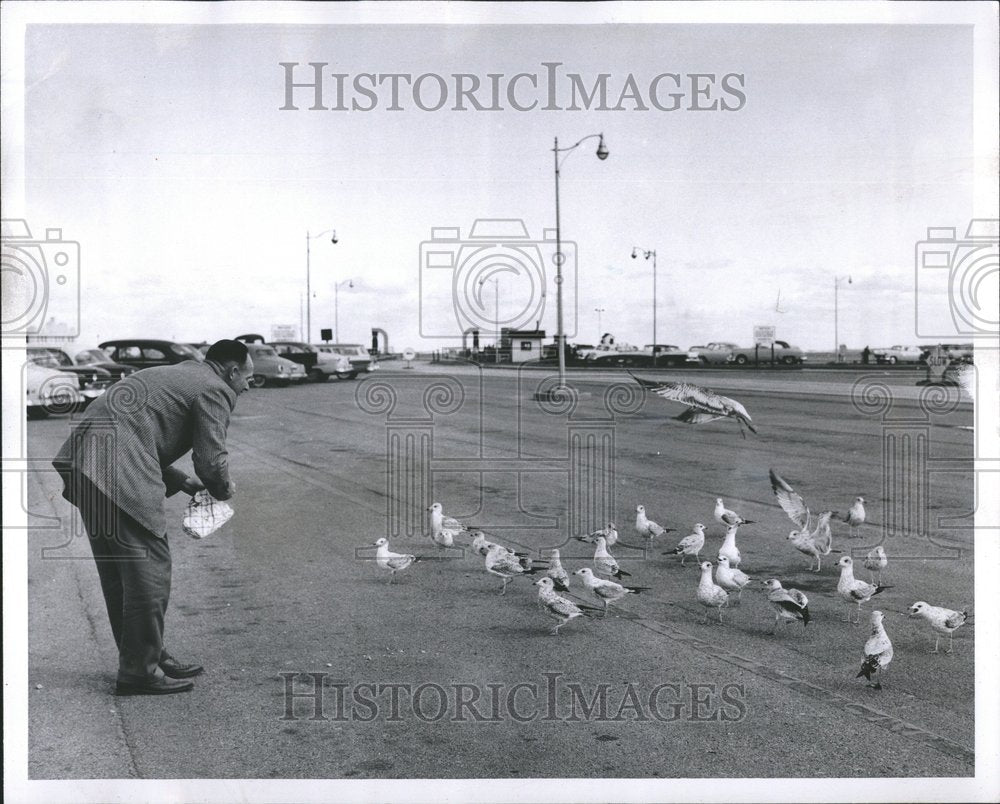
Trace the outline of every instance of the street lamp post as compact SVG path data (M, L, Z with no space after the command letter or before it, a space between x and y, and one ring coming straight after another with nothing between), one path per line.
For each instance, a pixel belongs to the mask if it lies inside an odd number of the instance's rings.
M602 315L606 308L595 308L595 312L597 312L598 316L598 321L599 325L598 328L598 332L600 333L599 337L604 334L601 333L602 327Z
M495 306L495 319L497 327L495 350L495 363L500 363L501 325L499 314L499 277L485 278L479 281L480 286L489 281L494 284Z
M561 248L560 200L559 195L560 153L564 153L563 162L570 152L589 139L595 138L599 139L596 155L602 161L608 157L609 152L604 143L603 134L593 134L587 136L570 146L563 148L558 147L558 136L554 140L555 196L556 228L556 252L555 256L556 270L557 314L557 331L556 336L558 356L558 389L565 388L565 338L563 323L562 267L564 260Z
M656 261L657 255L656 250L647 250L640 247L634 246L632 250L631 256L634 260L641 253L646 261L652 259L653 273L653 291L652 296L653 316L652 368L656 368L657 354L657 267Z
M338 241L335 229L330 229L315 235L310 235L308 229L306 235L306 267L307 271L306 310L306 329L304 342L311 343L311 280L310 257L310 240L321 237L327 234L331 234L331 243L335 245Z
M839 285L842 280L846 279L848 284L852 284L852 279L850 275L835 278L834 282L835 298L835 362L841 363L839 336L839 301L838 297L839 291Z
M353 288L353 280L349 279L335 284L335 326L334 330L335 338L335 343L340 343L339 334L339 304L338 300L339 292L339 287L346 284L351 288Z

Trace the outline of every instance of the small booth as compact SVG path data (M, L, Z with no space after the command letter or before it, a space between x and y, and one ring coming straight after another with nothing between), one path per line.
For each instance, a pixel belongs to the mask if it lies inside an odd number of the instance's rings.
M540 360L542 356L542 343L546 335L545 330L524 330L502 329L501 334L501 351L510 355L510 361L516 364L534 360Z

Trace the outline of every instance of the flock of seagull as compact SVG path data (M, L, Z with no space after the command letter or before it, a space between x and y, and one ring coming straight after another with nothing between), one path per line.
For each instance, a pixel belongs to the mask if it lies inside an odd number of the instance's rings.
M616 545L647 550L656 539L676 531L650 520L644 505L636 505L634 529L642 544L621 542L616 525L610 521L606 527L573 539L594 545L593 566L566 572L558 548L541 560L488 540L482 530L474 530L444 512L440 502L430 505L431 539L438 548L466 547L483 559L485 572L502 580L499 595L505 595L509 584L517 577L541 575L535 582L540 609L556 622L550 633L557 635L565 624L582 617L606 616L609 605L651 589L622 582L632 575L621 567L610 551ZM727 529L714 564L700 558L706 542L706 526L700 522L665 555L679 556L682 567L690 556L700 563L700 577L693 597L705 608L705 624L715 608L719 623L723 624L723 609L742 602L742 591L755 580L740 569L742 558L735 540L740 527L754 524L716 498L713 519ZM857 496L844 516L828 509L814 515L794 488L772 469L769 476L775 499L796 527L786 537L793 547L810 558L809 570L820 573L822 558L841 551L834 550L831 521L846 524L855 538L866 520L865 499ZM643 387L667 399L688 404L688 409L677 418L692 424L728 417L756 432L742 404L687 383L655 383L635 378ZM840 574L835 590L846 605L843 622L860 625L862 605L893 586L882 584L882 574L889 562L883 545L878 545L868 553L862 566L869 572L869 582L855 577L853 558L843 554L836 563ZM778 578L760 580L775 618L769 634L775 634L779 624L801 622L805 628L810 623L809 598L801 590L784 587ZM870 686L880 690L882 676L893 657L893 646L885 629L883 613L877 609L870 614L871 634L864 646L864 659L857 677L866 677ZM922 617L936 634L934 653L938 653L941 636L948 636L947 654L952 652L954 632L966 622L970 614L917 601L909 609L909 617ZM390 573L389 580L424 558L392 552L386 538L377 539L376 565ZM573 575L600 606L573 601L559 593L569 592Z

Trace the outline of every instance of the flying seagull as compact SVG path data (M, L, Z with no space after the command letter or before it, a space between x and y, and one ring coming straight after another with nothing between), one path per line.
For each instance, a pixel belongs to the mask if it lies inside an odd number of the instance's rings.
M680 382L654 382L638 378L630 372L628 373L644 388L668 400L684 404L689 407L675 418L680 421L691 424L701 424L725 418L733 418L739 423L741 434L745 439L744 423L753 433L757 433L749 414L741 403L733 399L719 395L710 390L690 383Z

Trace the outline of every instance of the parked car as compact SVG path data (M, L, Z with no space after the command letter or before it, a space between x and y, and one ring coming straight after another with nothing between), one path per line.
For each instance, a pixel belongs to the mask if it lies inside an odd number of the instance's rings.
M83 409L92 399L104 392L104 388L95 394L94 389L81 390L80 385L80 377L76 374L48 366L29 360L25 366L26 384L26 414L28 419L42 419L54 413L71 413Z
M737 344L728 342L711 342L704 346L693 346L688 350L687 357L691 362L696 362L702 365L723 365L727 364L732 353L739 348Z
M110 372L115 382L133 373L138 369L134 367L112 361L104 350L93 348L80 350L76 348L73 355L73 363L78 366L97 367L104 369Z
M972 343L964 344L941 344L941 348L944 349L945 353L949 360L954 360L961 361L966 360L971 361L974 357L974 347Z
M362 344L314 344L320 352L329 352L343 355L347 357L352 366L358 373L375 371L379 368L379 364Z
M303 382L307 376L304 366L291 360L280 356L272 345L257 343L247 344L248 351L254 365L254 372L251 379L253 387L264 387L268 385L287 386L293 382Z
M186 360L202 361L203 357L198 351L185 344L165 340L143 339L119 339L100 343L98 347L106 352L113 361L132 366L138 369L181 363Z
M81 408L106 391L116 380L108 370L97 366L77 366L65 351L56 347L27 346L26 355L31 364L74 376L81 395Z
M888 348L877 348L872 350L872 354L875 358L877 363L887 363L893 365L899 363L918 363L926 361L927 350L917 346L894 345Z
M352 379L356 377L357 373L346 356L328 352L321 352L309 344L293 341L275 341L270 344L279 355L304 366L310 379L317 382L325 382L331 376L336 376L340 379Z
M689 356L686 350L682 350L679 346L666 344L656 344L654 349L654 344L648 344L644 346L643 351L651 355L655 352L656 358L655 365L659 367L680 367L694 361L690 360Z
M732 351L729 361L741 365L745 365L755 360L771 362L772 350L770 346L760 346L759 348L753 347L737 348ZM774 340L773 356L774 361L788 365L800 364L807 359L799 347L789 345L786 341Z

